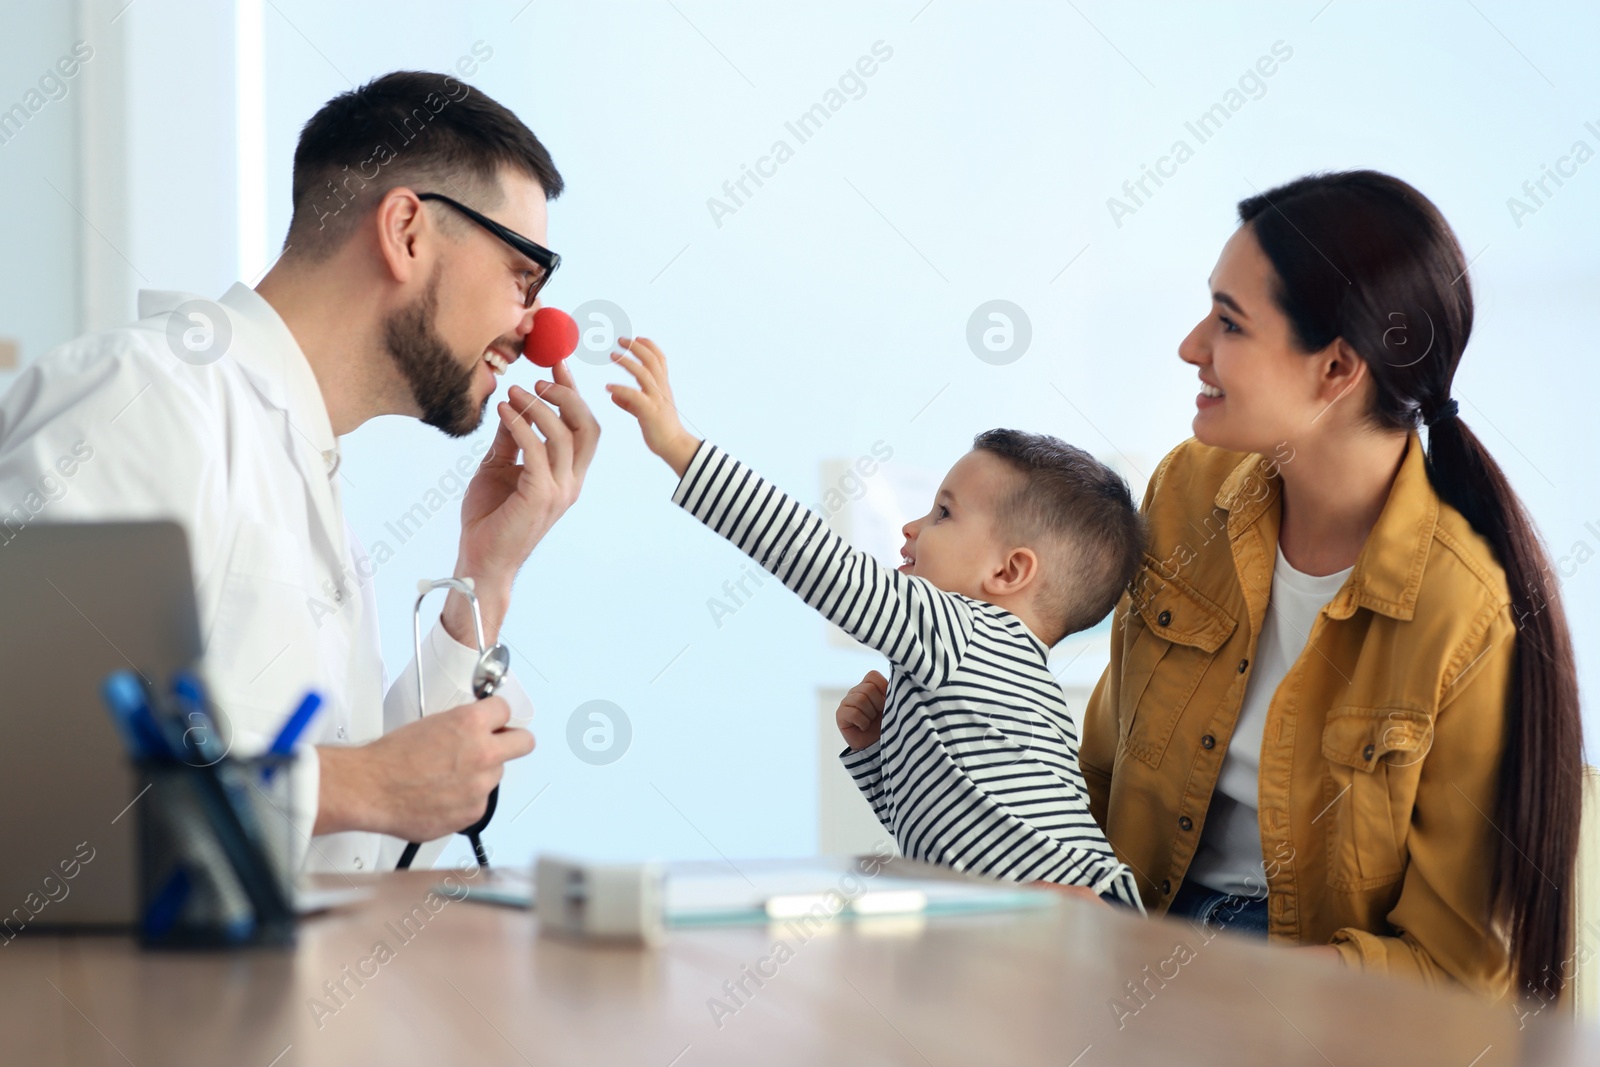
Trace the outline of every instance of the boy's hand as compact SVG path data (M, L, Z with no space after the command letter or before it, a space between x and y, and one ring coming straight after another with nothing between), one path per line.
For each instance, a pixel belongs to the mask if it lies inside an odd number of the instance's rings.
M682 428L672 396L664 355L653 342L645 338L618 338L619 345L631 354L613 354L613 361L628 371L638 381L639 389L610 383L606 387L614 403L639 421L647 448L666 462L681 478L700 445L700 441Z
M836 723L843 738L852 751L859 751L877 742L880 736L882 715L887 691L887 679L876 670L869 672L860 683L851 689L842 700L836 712Z

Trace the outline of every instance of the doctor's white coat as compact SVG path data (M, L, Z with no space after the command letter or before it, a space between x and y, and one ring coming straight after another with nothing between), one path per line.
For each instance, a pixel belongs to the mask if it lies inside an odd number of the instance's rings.
M31 522L169 518L181 523L189 535L208 683L234 729L235 752L263 750L307 689L318 689L326 700L299 752L295 774L295 815L307 870L389 869L403 843L374 833L352 832L311 837L319 782L315 745L361 744L419 717L413 659L393 685L386 685L369 560L342 515L337 445L314 373L284 322L255 290L237 283L210 309L225 314L212 340L231 334L221 355L207 362L168 340L174 310L198 296L143 290L136 324L76 339L47 353L23 371L0 401L0 540ZM461 646L437 622L424 638L422 667L429 713L468 702L476 650ZM501 691L519 725L531 718L532 706L514 677ZM425 845L415 865L433 863L447 839Z

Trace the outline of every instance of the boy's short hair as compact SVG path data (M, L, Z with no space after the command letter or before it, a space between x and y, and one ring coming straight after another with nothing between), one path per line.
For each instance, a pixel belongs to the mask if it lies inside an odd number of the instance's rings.
M292 186L293 214L285 246L312 263L326 258L345 243L376 203L390 190L403 185L421 192L440 192L481 211L496 208L504 195L499 183L501 169L508 167L539 182L548 200L561 194L564 183L545 147L515 114L482 92L449 75L399 70L332 98L303 126L294 156Z
M1124 479L1092 455L1053 436L996 428L975 436L972 448L998 456L1023 476L1017 488L1000 505L997 517L1003 532L1040 553L1044 582L1041 603L1048 621L1059 626L1055 641L1103 620L1133 581L1145 549L1146 527Z

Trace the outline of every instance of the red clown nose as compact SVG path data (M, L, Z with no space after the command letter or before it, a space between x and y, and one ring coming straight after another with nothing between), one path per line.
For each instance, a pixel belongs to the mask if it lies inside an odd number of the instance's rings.
M579 336L576 322L565 312L553 307L542 307L535 313L532 330L525 340L524 354L532 363L545 368L551 368L570 355L577 347Z

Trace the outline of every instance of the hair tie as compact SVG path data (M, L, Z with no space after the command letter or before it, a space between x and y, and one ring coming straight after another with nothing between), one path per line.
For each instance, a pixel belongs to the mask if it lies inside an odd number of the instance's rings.
M1439 422L1456 417L1459 412L1459 404L1452 398L1435 410L1434 414L1425 418L1425 425L1430 428Z

